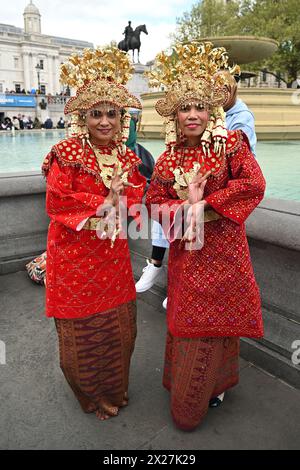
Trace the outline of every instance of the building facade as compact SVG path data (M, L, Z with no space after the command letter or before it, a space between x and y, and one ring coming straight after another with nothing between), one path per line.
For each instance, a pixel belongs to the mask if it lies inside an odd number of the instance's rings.
M50 36L42 34L41 23L41 15L37 7L31 1L26 7L23 14L24 20L24 29L5 24L0 24L0 93L11 92L19 93L23 91L28 92L39 89L42 94L50 94L54 95L62 92L63 88L59 81L60 65L63 62L73 53L80 52L85 48L93 48L93 44L88 42L58 37Z

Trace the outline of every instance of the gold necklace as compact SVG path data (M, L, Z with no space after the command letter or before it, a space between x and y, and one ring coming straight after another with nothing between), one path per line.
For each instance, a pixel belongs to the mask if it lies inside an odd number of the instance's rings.
M109 189L111 188L111 183L114 171L115 165L117 165L117 174L125 184L128 182L128 171L123 171L122 165L118 157L118 152L117 148L112 148L111 155L101 153L101 150L96 147L92 146L95 155L97 160L100 171L101 178L105 186Z
M198 162L194 162L193 164L193 168L188 171L189 172L184 172L184 169L182 167L178 167L172 171L174 172L175 182L173 186L177 194L180 199L184 200L188 199L188 197L189 191L188 186L192 181L198 173L201 167L200 163Z
M193 167L189 171L185 171L183 167L184 161L184 150L187 148L181 148L181 157L180 161L182 165L175 168L173 172L175 179L173 186L174 189L181 200L185 200L188 199L189 190L188 187L189 185L202 168L204 165L204 160L200 163L199 152L197 150L197 161L193 163ZM198 145L194 147L195 153Z
M118 157L118 152L117 148L112 148L111 150L111 154L106 154L102 153L101 149L98 148L94 146L92 146L94 153L99 164L100 165L104 165L111 166L117 164L119 160Z

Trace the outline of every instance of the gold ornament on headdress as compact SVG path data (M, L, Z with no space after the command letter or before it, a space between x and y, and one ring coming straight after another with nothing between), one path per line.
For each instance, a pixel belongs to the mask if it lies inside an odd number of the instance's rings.
M230 67L228 63L228 55L224 47L214 48L211 42L201 43L192 42L185 45L179 44L175 46L172 53L168 56L164 51L157 55L153 70L147 73L150 87L157 88L163 86L167 89L165 97L157 102L155 108L160 115L165 117L166 131L166 144L174 148L174 132L177 136L175 113L179 107L187 103L191 104L196 103L211 111L211 116L206 130L203 134L201 141L204 151L209 154L211 143L218 157L224 152L227 136L227 132L225 124L225 116L222 107L228 98L228 90L225 79L221 74L216 74L221 70L228 70L231 75L241 72L237 65Z
M126 84L131 77L134 70L132 65L129 60L128 55L124 52L115 47L109 47L101 49L99 47L94 50L90 49L85 49L82 55L76 54L71 55L68 62L62 64L61 68L60 81L72 87L79 88L89 82L90 82L100 79L98 78L109 80L122 85Z
M64 109L66 114L87 110L101 102L108 102L120 108L124 108L131 107L141 109L141 102L124 87L131 77L134 70L129 58L128 54L115 47L106 47L108 48L85 49L82 55L77 54L73 54L66 63L61 65L60 81L64 84L77 89L76 96L71 98Z
M127 90L124 86L131 77L134 69L127 53L115 47L105 47L107 48L85 49L81 55L77 54L73 54L66 63L61 65L60 79L62 83L76 89L76 95L68 100L64 110L65 114L72 114L71 123L71 134L77 136L81 139L83 148L89 141L89 135L86 123L86 112L93 107L101 103L105 103L120 109L132 107L133 108L141 109L141 104L139 100ZM116 138L116 145L122 155L126 152L126 148L125 143L128 139L129 131L130 115L126 111L121 118L121 124L122 134Z

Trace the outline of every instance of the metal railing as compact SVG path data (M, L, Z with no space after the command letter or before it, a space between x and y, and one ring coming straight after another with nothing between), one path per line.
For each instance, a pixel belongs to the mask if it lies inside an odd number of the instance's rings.
M67 100L69 99L69 96L60 96L62 95L56 96L50 95L46 95L47 103L50 105L65 105Z

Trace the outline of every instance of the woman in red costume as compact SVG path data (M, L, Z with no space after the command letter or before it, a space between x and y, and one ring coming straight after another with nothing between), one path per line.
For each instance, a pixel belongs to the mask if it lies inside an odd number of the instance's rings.
M141 201L146 181L138 172L139 158L124 145L128 137L130 115L124 110L129 107L140 108L140 102L122 86L130 78L131 66L126 54L115 48L85 50L82 56L74 55L62 66L61 75L62 82L77 89L76 95L66 103L65 114L72 114L72 136L54 145L42 164L47 180L46 207L50 218L47 247L46 313L48 317L54 317L59 339L60 363L65 377L85 412L95 412L98 418L103 420L118 414L120 407L127 405L128 380L130 360L134 347L136 332L136 294L126 237L120 237L120 225L111 223L110 216L119 211L119 195L127 196L127 208Z
M228 99L228 89L221 74L215 74L218 70L228 69L232 75L238 71L237 66L230 69L226 52L223 48L213 49L211 43L193 44L178 46L170 57L163 53L157 57L156 66L150 75L152 85L163 85L168 88L165 97L157 102L156 109L166 120L166 137L167 149L157 161L150 186L148 190L146 203L152 217L162 223L166 215L170 217L170 229L164 230L171 243L169 258L167 323L168 327L163 384L170 391L171 411L175 425L184 430L192 430L197 427L207 413L209 405L220 403L226 390L238 383L239 337L263 337L263 328L259 290L254 277L245 230L244 222L263 198L265 187L265 181L258 164L250 150L248 139L242 131L227 131L225 127L225 116L222 106ZM204 244L195 243L202 229L204 233ZM184 224L183 239L175 234ZM183 208L188 208L187 219L183 218Z

